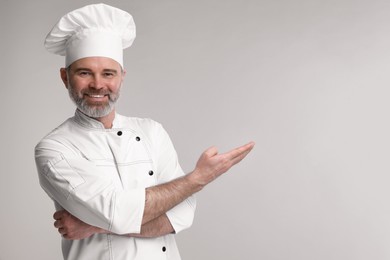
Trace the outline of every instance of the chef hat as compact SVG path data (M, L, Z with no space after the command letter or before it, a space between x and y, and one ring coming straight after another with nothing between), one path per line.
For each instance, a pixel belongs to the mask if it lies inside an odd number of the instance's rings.
M45 42L45 46L47 50L55 54L65 56L65 66L67 67L75 61L82 58L99 56L111 58L116 61L123 67L123 50L131 45L135 39L136 31L134 22L132 17L129 13L114 7L103 4L96 4L83 7L70 12L62 17L46 37Z

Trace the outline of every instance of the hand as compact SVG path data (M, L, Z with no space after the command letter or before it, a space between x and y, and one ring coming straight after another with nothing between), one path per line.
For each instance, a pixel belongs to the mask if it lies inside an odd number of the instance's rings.
M195 169L192 173L195 177L197 181L200 185L204 186L211 182L221 175L229 170L233 166L238 163L245 158L248 153L252 150L255 144L254 142L250 142L250 143L234 149L228 152L219 155L216 147L211 147L204 152L200 157L196 165Z
M86 238L96 233L102 233L103 229L96 227L90 225L82 221L75 217L65 210L56 211L53 217L55 220L54 225L58 230L58 231L65 239L74 240L78 240Z

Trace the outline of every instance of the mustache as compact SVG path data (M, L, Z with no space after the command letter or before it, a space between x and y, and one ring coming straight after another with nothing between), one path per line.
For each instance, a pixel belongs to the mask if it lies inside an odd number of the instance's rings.
M110 91L106 90L84 90L80 92L82 93L80 94L87 95L111 95L112 93Z

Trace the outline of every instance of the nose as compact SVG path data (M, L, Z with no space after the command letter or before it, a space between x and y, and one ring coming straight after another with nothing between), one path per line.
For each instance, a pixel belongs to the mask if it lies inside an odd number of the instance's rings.
M99 75L95 75L91 81L90 80L89 86L90 88L97 89L102 89L104 87L103 80Z

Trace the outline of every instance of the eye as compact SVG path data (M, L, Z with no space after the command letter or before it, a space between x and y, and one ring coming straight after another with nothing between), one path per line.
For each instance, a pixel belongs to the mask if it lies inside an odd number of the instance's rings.
M87 71L80 71L79 70L78 75L82 77L86 77L91 75L91 72Z
M107 72L103 73L103 76L106 78L111 78L115 76L115 74L111 72Z

